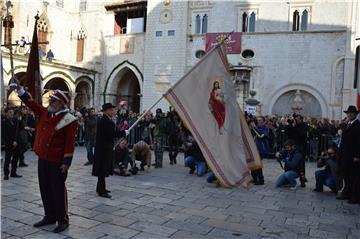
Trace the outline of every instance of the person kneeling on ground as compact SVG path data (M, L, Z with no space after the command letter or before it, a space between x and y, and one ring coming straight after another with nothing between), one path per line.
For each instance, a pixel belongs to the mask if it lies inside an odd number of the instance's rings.
M322 152L320 157L318 161L317 162L317 167L320 168L324 166L325 166L325 169L315 171L316 184L316 188L312 191L319 192L323 192L323 187L324 185L329 187L332 191L333 192L337 194L337 193L342 187L342 179L339 174L338 161L335 148L332 147L327 150L327 152Z
M113 170L115 174L122 176L130 176L130 175L127 171L128 165L130 161L128 146L128 143L126 138L120 138L115 147L114 154L114 159Z
M185 159L185 166L190 168L189 174L193 174L195 172L195 168L198 176L203 176L206 172L206 166L204 157L198 145L194 139L190 134L188 137L188 141L184 143L184 150L187 156Z
M151 167L151 152L150 147L145 141L141 140L133 146L132 153L132 160L135 164L135 161L139 161L141 162L140 167L140 171L144 171L144 166L147 165L148 169Z
M276 182L276 187L281 187L287 184L290 184L291 189L296 189L296 178L300 177L301 167L304 159L303 156L297 148L296 150L295 142L292 140L287 140L285 143L285 150L276 153L276 158L281 165L282 167L281 160L285 163L284 167L284 171L286 171L281 175L279 176Z

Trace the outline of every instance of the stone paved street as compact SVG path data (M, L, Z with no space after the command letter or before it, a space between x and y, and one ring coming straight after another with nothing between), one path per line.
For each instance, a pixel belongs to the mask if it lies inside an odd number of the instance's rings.
M274 188L275 178L282 171L277 162L270 160L265 160L265 186L254 186L248 192L244 189L223 189L206 183L206 178L188 174L188 169L183 166L182 154L177 165L170 166L166 156L164 168L147 171L136 176L127 177L113 176L107 179L107 188L112 191L112 200L99 197L95 194L96 178L91 176L91 166L84 166L86 156L84 147L77 147L74 159L67 181L69 201L70 228L61 234L50 233L54 225L39 229L32 227L33 223L41 219L43 214L37 179L37 161L33 152L27 152L26 156L29 167L20 168L18 172L23 178L12 178L8 181L1 181L2 206L1 217L1 238L82 238L91 239L100 238L104 239L121 238L230 238L284 238L288 239L305 238L344 238L351 239L360 238L360 206L336 200L334 194L327 190L324 194L311 192L315 182L314 177L315 163L307 163L307 177L309 181L306 188L299 188L295 191Z

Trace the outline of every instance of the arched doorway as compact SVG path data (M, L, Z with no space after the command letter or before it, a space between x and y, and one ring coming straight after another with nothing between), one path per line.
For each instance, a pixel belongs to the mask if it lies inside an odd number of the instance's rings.
M57 89L60 90L61 90L66 94L70 101L71 97L70 96L70 91L68 86L63 78L57 77L52 79L49 82L48 81L44 87L44 89L42 99L43 105L46 106L49 104L49 98L53 91Z
M272 114L282 115L286 115L294 112L293 106L294 107L296 100L295 98L297 97L297 100L300 96L302 102L301 103L301 107L300 114L304 116L308 116L317 118L321 118L322 116L322 111L321 106L318 100L311 94L310 93L303 90L299 91L302 94L298 95L296 94L297 90L290 90L292 91L288 91L283 94L276 100L274 105L272 109Z
M140 101L141 91L138 78L132 70L127 67L125 67L119 71L113 79L112 81L107 87L105 95L107 99L105 100L117 105L120 100L126 100L129 110L136 112L140 112Z
M74 107L76 109L81 109L82 107L86 107L86 108L90 107L91 93L91 88L88 82L82 81L77 84L75 92L76 92Z
M15 106L19 106L21 103L21 101L17 95L17 92L15 91L10 92L8 89L7 96L7 104L10 105ZM19 80L20 84L22 84L23 86L26 77L26 73L24 72L19 72L14 75L17 80Z

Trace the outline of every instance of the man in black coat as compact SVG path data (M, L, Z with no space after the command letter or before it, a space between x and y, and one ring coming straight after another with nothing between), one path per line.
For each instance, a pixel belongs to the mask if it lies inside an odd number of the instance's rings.
M345 186L340 197L337 199L347 199L349 203L360 203L360 121L356 117L359 112L356 107L357 106L350 105L346 111L344 111L347 115L348 122L346 127L342 133L342 136L340 146L340 168L344 176Z
M16 131L17 123L14 119L14 112L11 108L7 108L4 110L5 114L5 119L3 119L1 123L2 135L2 139L4 140L5 150L4 174L4 180L8 180L9 178L9 166L11 162L11 172L10 176L13 177L22 177L16 173L17 166L19 155L18 146L18 142L16 141L17 133Z
M125 137L127 133L123 130L119 131L116 130L116 126L112 119L116 115L115 106L110 103L105 103L102 107L103 116L98 120L96 133L96 139L94 160L93 164L92 175L98 177L98 179L96 191L100 197L111 198L110 191L106 189L105 178L112 174L113 154L114 141L116 137L117 138Z

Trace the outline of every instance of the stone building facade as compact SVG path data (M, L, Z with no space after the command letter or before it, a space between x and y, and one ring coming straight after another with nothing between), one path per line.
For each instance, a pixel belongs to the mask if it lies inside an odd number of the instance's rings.
M12 12L14 19L13 40L23 37L31 40L33 25L33 16L38 11L43 20L40 27L47 32L39 37L49 40L46 50L51 49L54 54L54 59L51 63L45 59L41 62L42 85L45 91L60 86L64 88L72 99L72 107L88 106L93 105L98 109L106 101L117 102L122 99L127 100L131 109L135 111L145 110L159 98L165 90L183 76L204 54L206 33L215 32L242 32L241 41L241 54L228 54L229 62L233 65L234 85L238 92L238 101L241 107L246 107L250 91L256 92L255 98L259 101L257 108L257 114L290 114L297 106L303 115L336 119L343 117L342 111L350 104L355 104L356 96L354 77L355 51L360 41L355 39L360 37L360 3L356 1L318 1L314 0L266 1L245 0L233 1L211 1L137 0L120 2L111 0L102 1L78 0L71 1L61 0L51 0L29 4L19 0L13 2ZM17 52L15 56L15 74L24 74L27 57ZM5 86L10 78L10 65L7 51L2 49L3 57ZM160 102L159 106L166 110L168 105L165 100Z

